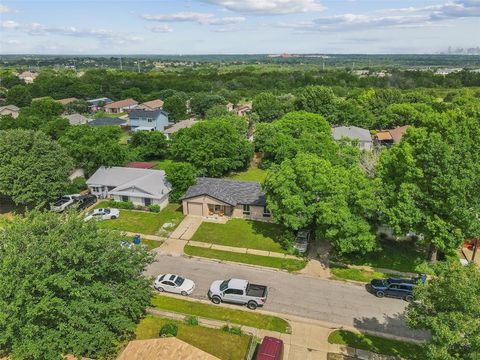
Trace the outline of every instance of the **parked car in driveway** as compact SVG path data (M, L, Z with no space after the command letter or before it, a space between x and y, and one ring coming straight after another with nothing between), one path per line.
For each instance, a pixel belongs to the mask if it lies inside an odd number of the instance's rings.
M76 198L74 202L77 207L78 210L84 210L93 205L97 202L97 196L90 194L86 195L83 195Z
M262 341L261 345L259 347L255 360L281 360L283 357L283 341L279 339L273 337L265 336Z
M208 292L209 299L215 304L219 304L222 302L226 302L246 305L249 309L254 310L258 307L264 305L266 301L268 292L267 286L249 283L247 280L239 279L229 279L227 280L217 280L212 283Z
M106 220L115 219L119 218L120 214L119 210L115 208L101 208L99 209L95 209L89 212L86 216L84 220L86 221L95 220Z
M426 276L420 275L418 278L412 279L391 278L385 279L373 279L370 284L370 288L373 293L378 297L390 297L402 299L408 301L413 301L413 290L415 285L419 283L424 283L426 280Z
M299 230L297 234L295 240L294 247L298 252L302 254L306 252L307 250L310 239L310 231L306 230Z
M162 293L163 291L173 293L180 294L184 296L190 295L194 291L195 287L195 283L191 280L185 278L181 276L173 274L162 274L157 277L154 284L154 288Z
M61 197L51 205L51 210L55 212L62 212L74 204L75 200L79 197L79 194L74 194L72 195L65 195Z

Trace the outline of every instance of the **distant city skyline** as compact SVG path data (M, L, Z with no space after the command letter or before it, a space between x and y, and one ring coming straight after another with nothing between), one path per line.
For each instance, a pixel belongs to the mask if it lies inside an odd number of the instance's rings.
M376 54L437 53L459 48L464 49L479 47L480 19L480 0L391 0L387 1L363 0L168 0L146 1L142 0L48 1L1 0L0 5L0 54L187 54L348 53Z

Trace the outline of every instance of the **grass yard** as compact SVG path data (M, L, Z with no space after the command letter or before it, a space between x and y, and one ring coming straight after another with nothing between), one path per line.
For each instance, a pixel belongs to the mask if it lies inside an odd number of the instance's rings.
M347 255L339 257L338 260L346 264L355 265L365 265L377 268L391 269L393 270L407 272L416 272L415 268L424 262L426 255L422 252L414 248L413 244L407 243L391 243L382 243L382 250L377 252L370 253L363 255Z
M204 248L187 245L184 249L185 254L192 256L196 256L220 260L230 261L247 264L267 267L285 270L292 272L298 271L304 268L307 263L305 260L298 259L287 259L256 255L231 252Z
M164 324L169 323L173 323L177 325L178 329L177 338L223 360L243 360L247 353L251 339L251 335L236 335L221 330L199 326L191 326L182 322L153 316L148 316L140 321L136 331L136 339L141 340L150 339L159 337L159 331Z
M256 181L262 183L263 183L266 177L267 173L266 171L257 167L249 167L246 171L235 173L233 173L228 176L230 179L246 181Z
M387 278L388 274L383 273L374 271L376 272L367 271L359 269L354 269L350 268L331 265L330 270L332 274L335 279L346 280L350 280L368 283L373 279L378 278Z
M252 327L286 333L290 330L288 322L281 318L250 311L231 309L216 305L206 304L198 302L179 299L167 296L158 295L153 297L152 304L155 308L179 313L217 320L226 321L240 325L244 325Z
M350 331L342 330L336 330L331 333L328 339L329 344L338 344L369 351L385 355L402 357L402 358L415 360L416 359L420 360L425 358L423 347L417 344L399 341L371 335L355 333Z
M165 223L170 223L174 224L174 227L168 229L171 231L183 220L184 216L179 205L177 204L170 204L159 213L140 211L126 210L120 209L120 216L118 219L102 221L98 223L100 227L105 228L131 232L150 235L156 235ZM100 203L97 207L102 207Z
M283 253L288 253L282 247L281 242L283 239L283 231L282 227L276 224L239 219L230 219L227 223L223 224L203 222L192 238L195 241L211 243L221 245L236 247L241 247Z
M155 167L152 168L158 170L162 170L166 171L169 166L175 161L171 160L166 159L168 160L155 161L151 161L154 162L156 164Z

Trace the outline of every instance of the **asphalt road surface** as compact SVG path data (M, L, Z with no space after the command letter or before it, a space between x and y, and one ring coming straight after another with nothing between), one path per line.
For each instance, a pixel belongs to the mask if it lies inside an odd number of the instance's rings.
M264 309L270 311L323 321L340 325L354 326L360 330L370 330L400 336L420 339L424 338L424 334L410 330L406 327L402 315L407 304L405 301L391 298L378 298L367 292L364 286L289 274L285 272L196 258L178 257L163 255L157 255L156 261L146 271L147 276L154 276L164 273L176 273L193 280L196 284L196 288L191 297L202 299L207 299L207 291L212 281L221 279L236 278L246 279L251 282L269 286L269 294Z

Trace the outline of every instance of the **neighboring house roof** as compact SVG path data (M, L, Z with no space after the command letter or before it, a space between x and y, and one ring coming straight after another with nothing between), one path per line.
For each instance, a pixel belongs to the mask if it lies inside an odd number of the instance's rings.
M375 138L380 141L386 141L393 140L393 139L389 131L381 131L376 134L375 133Z
M117 360L155 360L159 359L166 360L176 360L180 359L185 360L218 360L218 358L174 337L169 337L167 338L161 338L145 340L138 340L130 341Z
M91 120L88 124L92 126L112 126L125 125L126 121L117 117L101 117L103 118L99 118Z
M391 135L393 139L394 143L396 143L400 142L403 136L407 130L409 126L407 125L404 126L395 128L395 129L388 130Z
M128 167L100 167L87 181L87 185L101 185L114 188L108 192L112 195L129 196L137 196L152 198L160 198L169 193L171 189L170 185L166 180L164 170L141 169Z
M23 72L17 76L22 79L25 78L35 78L39 75L37 73L28 71L25 71Z
M66 119L69 121L70 125L80 125L85 124L89 122L89 119L82 115L77 113L73 113L75 114L65 115L62 117Z
M101 102L107 103L106 104L114 102L112 100L106 97L101 97L103 98L99 98L88 100L86 101L92 105L96 105L100 102Z
M131 163L127 164L127 167L134 168L146 169L150 169L156 166L156 163L152 162L129 162Z
M68 98L56 100L59 103L65 106L66 105L67 105L73 102L78 100L77 98L73 97L69 98Z
M5 110L9 110L13 112L17 112L21 109L14 105L6 105L4 106L0 106L0 112Z
M160 99L156 99L154 100L148 101L143 103L138 106L140 108L152 109L152 110L156 109L160 109L163 108L164 102L164 101Z
M194 118L190 119L189 119L178 122L165 129L164 132L166 134L172 134L184 128L188 128L194 125L196 122Z
M345 127L347 126L342 126L333 128L333 136L335 140L340 140L343 136L352 139L357 139L361 142L372 142L371 134L370 134L369 130L353 126Z
M129 118L151 118L155 119L161 114L168 115L167 113L160 109L152 110L140 109L136 108L132 110L131 110L129 114L128 115Z
M139 103L137 101L131 98L127 98L129 99L126 99L109 103L106 106L105 104L105 108L120 108L132 106L136 105Z
M204 195L212 197L233 206L238 204L255 205L262 206L266 205L265 194L261 191L261 187L260 183L251 181L243 181L226 179L208 178L197 178L197 183L189 188L182 198L182 200Z

